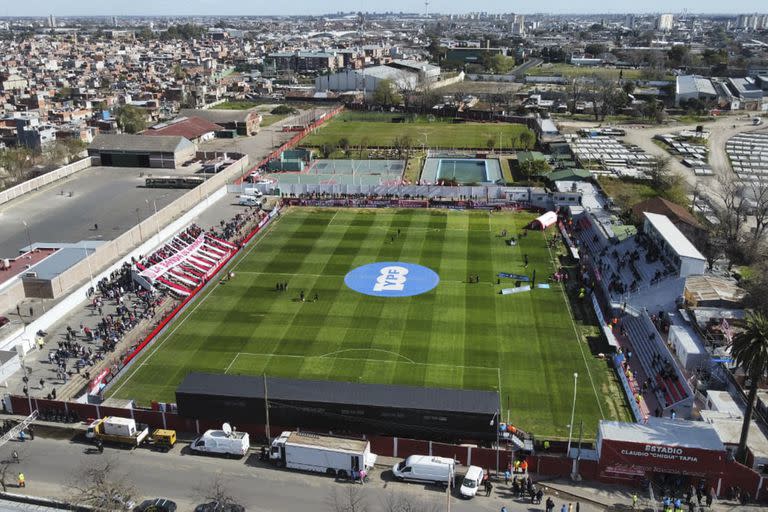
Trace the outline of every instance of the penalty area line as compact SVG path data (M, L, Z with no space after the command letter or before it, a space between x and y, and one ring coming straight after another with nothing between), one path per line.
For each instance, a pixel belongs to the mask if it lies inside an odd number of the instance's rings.
M447 363L423 363L412 361L401 361L386 359L364 358L340 357L328 357L328 354L323 355L307 356L303 355L287 354L261 353L239 352L235 357L258 357L281 358L287 358L308 360L315 359L322 359L346 361L361 361L379 363L395 363L410 364L419 366L434 367L446 367L466 369L472 369L488 371L496 370L499 371L498 367L469 366L465 365L459 365Z

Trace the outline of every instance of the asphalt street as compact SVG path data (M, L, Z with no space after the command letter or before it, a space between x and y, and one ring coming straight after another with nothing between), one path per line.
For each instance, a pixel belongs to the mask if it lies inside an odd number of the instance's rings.
M337 510L333 503L334 494L341 497L353 492L363 499L369 512L388 510L385 503L392 499L405 499L418 506L414 509L426 512L433 510L448 510L448 496L440 488L411 483L394 482L389 479L385 468L377 468L365 485L337 481L325 476L276 469L259 461L257 453L240 460L190 455L181 441L169 454L142 448L131 451L107 447L103 454L91 453L88 445L77 440L42 438L38 435L34 441L11 442L0 449L0 459L7 460L12 450L18 450L21 461L17 466L12 463L8 474L15 475L21 470L25 474L27 485L24 489L9 488L9 492L63 499L72 498L72 485L82 482L82 468L107 459L115 463L114 477L132 482L141 498L165 497L174 500L182 511L192 510L194 506L204 501L205 490L217 477L227 488L230 495L236 498L250 511L326 511L333 512ZM512 500L503 482L495 486L491 497L480 496L468 501L450 497L450 510L458 512L481 511L499 511L503 505L511 512L543 510L543 506ZM582 502L580 511L593 512L599 509ZM564 503L561 498L555 497L557 509Z

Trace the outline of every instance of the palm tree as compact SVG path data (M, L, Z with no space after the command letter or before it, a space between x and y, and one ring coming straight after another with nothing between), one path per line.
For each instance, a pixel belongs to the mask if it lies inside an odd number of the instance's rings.
M768 317L760 313L750 313L746 319L746 330L734 337L731 352L736 364L742 368L751 382L747 402L747 407L744 417L741 435L736 457L739 461L745 463L747 456L747 443L750 424L759 384L763 376L768 370Z

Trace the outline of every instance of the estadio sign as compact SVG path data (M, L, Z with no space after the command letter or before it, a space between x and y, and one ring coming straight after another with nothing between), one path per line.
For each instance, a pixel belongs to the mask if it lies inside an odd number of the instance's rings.
M602 439L600 449L600 466L604 468L619 465L631 466L649 471L694 475L715 474L721 474L726 460L726 452L699 448L626 442L607 439Z

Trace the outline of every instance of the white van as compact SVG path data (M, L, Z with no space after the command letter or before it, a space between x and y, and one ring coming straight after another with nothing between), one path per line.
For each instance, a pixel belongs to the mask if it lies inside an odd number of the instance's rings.
M261 206L261 199L254 195L239 195L238 198L238 204L242 206Z
M219 454L240 457L244 456L248 451L250 447L250 442L248 433L234 431L229 424L224 423L222 430L208 430L200 437L194 440L190 446L191 450L202 453Z
M482 483L484 473L483 469L477 466L469 466L469 467L463 479L460 489L460 496L466 498L472 498L477 494L478 490Z
M449 458L428 456L429 455L411 455L403 461L393 466L392 471L395 478L401 480L436 483L445 486L453 485L455 461Z

